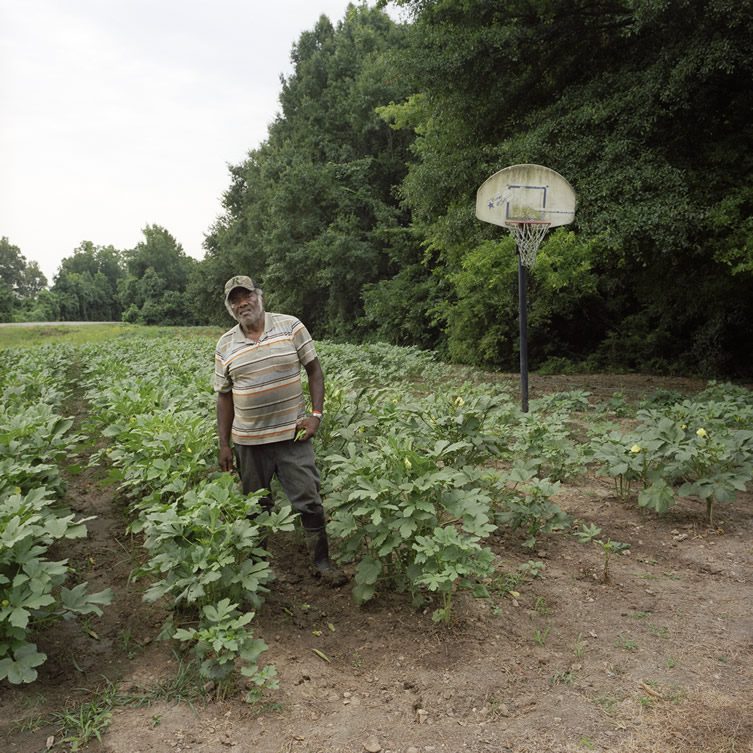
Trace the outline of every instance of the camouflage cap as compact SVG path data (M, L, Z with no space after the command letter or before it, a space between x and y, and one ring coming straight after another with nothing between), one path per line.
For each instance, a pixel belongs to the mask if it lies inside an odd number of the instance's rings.
M224 290L225 294L226 303L232 290L239 287L252 291L256 288L252 280L249 276L241 275L235 275L226 282Z
M227 310L233 318L236 318L229 303L229 297L231 292L236 288L242 288L251 291L255 290L255 286L253 281L249 276L243 275L237 275L232 277L226 282L224 290L225 294L225 305Z

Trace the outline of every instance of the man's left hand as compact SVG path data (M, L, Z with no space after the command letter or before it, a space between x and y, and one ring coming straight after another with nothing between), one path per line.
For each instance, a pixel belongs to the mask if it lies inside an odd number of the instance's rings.
M306 441L312 438L316 433L320 424L320 419L314 416L307 416L297 421L295 435L296 441ZM304 431L306 433L299 437L300 431Z

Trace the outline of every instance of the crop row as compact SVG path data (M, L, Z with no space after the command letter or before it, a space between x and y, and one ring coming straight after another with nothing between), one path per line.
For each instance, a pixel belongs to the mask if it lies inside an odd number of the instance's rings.
M555 502L561 486L588 470L613 479L617 493L661 514L681 496L700 499L710 514L715 503L730 500L752 480L753 406L749 391L717 384L693 398L663 394L628 416L625 404L595 404L585 392L559 393L531 401L531 413L521 413L514 399L498 384L458 384L452 373L424 352L383 346L361 347L320 343L319 352L327 377L326 418L315 441L331 535L339 560L353 570L353 598L360 604L391 590L405 592L416 605L429 606L436 622L450 621L459 590L484 598L500 573L491 537L501 525L521 532L521 545L532 550L541 536L570 529L581 541L597 543L605 553L605 579L610 555L628 546L601 536L599 527L570 520ZM252 697L275 684L274 666L257 663L267 646L254 635L251 623L274 579L264 544L270 533L293 530L294 520L287 506L268 513L258 505L262 494L243 496L234 477L217 471L214 396L210 387L212 342L163 337L152 339L120 338L109 345L85 346L76 352L90 415L85 429L91 438L105 437L106 445L91 455L91 465L103 465L132 510L130 528L145 548L134 577L146 580L144 599L164 601L173 609L161 635L182 642L199 659L201 673L222 691L230 687L237 665L248 678Z
M79 519L61 504L65 489L60 468L74 451L81 437L71 433L73 419L59 415L69 390L67 376L74 353L68 348L41 348L34 350L4 351L3 356L6 368L0 379L0 678L15 684L32 682L37 676L37 669L47 658L33 641L34 633L52 622L78 615L101 614L101 606L111 602L110 589L93 594L87 593L87 582L66 588L71 571L67 558L53 559L60 541L86 537L86 518Z

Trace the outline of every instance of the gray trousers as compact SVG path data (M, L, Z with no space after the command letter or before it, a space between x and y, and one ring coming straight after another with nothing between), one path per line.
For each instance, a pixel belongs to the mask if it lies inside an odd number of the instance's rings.
M307 530L315 530L323 528L325 524L324 512L320 494L320 477L316 466L313 448L311 441L296 442L291 440L267 444L257 445L234 445L235 453L244 493L248 494L263 489L269 490L272 478L276 475L294 510L300 514L303 528ZM273 503L270 496L262 500L262 507L271 508Z

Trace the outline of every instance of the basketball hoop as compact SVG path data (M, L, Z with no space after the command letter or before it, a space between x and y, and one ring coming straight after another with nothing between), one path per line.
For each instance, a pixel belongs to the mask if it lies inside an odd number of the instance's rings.
M477 190L475 215L479 220L507 228L515 239L518 255L521 399L522 411L528 412L527 294L527 272L534 266L540 244L550 227L557 227L569 224L573 221L576 207L576 195L568 181L555 171L547 167L533 164L520 164L505 168L490 176Z
M504 223L510 233L514 237L521 264L528 269L532 269L535 263L539 247L550 226L550 222L538 220L517 220Z

